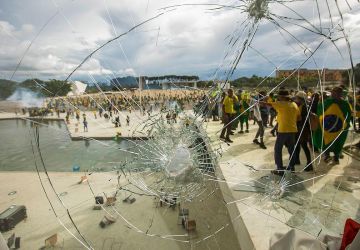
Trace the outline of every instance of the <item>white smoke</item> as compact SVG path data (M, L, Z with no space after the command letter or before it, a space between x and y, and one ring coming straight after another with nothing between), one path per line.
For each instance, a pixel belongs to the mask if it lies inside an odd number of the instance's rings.
M22 106L27 107L41 107L44 101L44 98L40 96L36 93L30 90L23 88L17 88L15 92L9 97L6 100L20 103Z

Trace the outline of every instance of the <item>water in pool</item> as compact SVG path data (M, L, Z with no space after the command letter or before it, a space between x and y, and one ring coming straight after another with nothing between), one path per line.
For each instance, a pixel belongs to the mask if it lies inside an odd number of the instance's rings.
M98 142L99 141L72 141L69 136L64 121L47 121L45 125L41 125L39 129L40 133L40 147L48 171L72 171L74 166L80 166L80 171L84 171L88 169L109 170L118 165L116 162L120 162L131 159L134 155L123 151L135 146L134 143L126 141L116 142L111 140ZM25 120L16 119L12 120L0 120L0 171L35 171L34 157L32 153L31 140L35 141L32 122Z

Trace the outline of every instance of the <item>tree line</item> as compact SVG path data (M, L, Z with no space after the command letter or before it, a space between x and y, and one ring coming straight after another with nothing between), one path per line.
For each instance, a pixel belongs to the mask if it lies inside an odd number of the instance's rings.
M0 79L0 99L5 99L12 95L16 90L18 88L24 88L40 94L45 97L60 96L66 96L71 90L71 84L62 80L52 79L46 81L34 78L36 79L28 79L21 82L17 82L4 79ZM276 86L283 81L282 85L291 88L296 88L298 85L309 88L316 87L319 81L318 77L302 77L299 79L295 76L287 79L283 78L269 77L263 77L254 75L250 77L241 77L230 81L231 86L235 88L256 88L261 82L261 87L267 87L271 88ZM166 75L162 76L151 76L153 77L144 76L145 79L152 81L171 79L180 82L179 86L187 86L192 87L192 83L186 83L192 81L196 81L198 88L207 88L213 86L213 81L199 80L199 76L175 75ZM98 84L102 91L117 91L122 84L121 83L131 82L132 88L137 88L137 80L133 77L121 78L113 79L117 86L112 86L115 84L107 83L98 83ZM360 83L360 62L354 68L354 76L356 86ZM349 83L349 74L350 70L343 72L342 79L343 77L342 83L346 85ZM99 92L98 86L88 85L87 93L94 93ZM132 82L129 80L135 80Z
M52 79L47 81L45 81L38 79L28 79L21 82L9 81L10 80L0 79L0 99L5 99L12 95L16 90L16 89L21 88L26 89L41 95L45 97L60 96L65 96L71 89L71 84L61 80Z

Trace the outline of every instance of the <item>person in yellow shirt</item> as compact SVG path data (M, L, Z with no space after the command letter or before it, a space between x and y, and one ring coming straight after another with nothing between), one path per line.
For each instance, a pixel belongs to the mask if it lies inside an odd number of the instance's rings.
M221 132L220 139L226 140L224 141L230 143L234 142L230 139L230 137L232 125L233 120L235 117L236 112L234 108L234 104L238 102L238 98L233 94L233 90L229 88L227 96L224 98L222 107L223 115L223 120L224 124L223 128Z
M295 163L295 157L292 156L294 152L296 140L295 141L297 130L297 122L300 118L300 114L299 109L296 103L292 102L288 90L280 90L278 94L278 98L276 102L273 102L269 104L275 109L277 113L278 129L277 136L274 148L274 156L275 162L277 169L271 173L283 175L285 169L283 165L282 156L282 150L285 145L288 150L290 157L290 161L287 170L295 171L294 167Z

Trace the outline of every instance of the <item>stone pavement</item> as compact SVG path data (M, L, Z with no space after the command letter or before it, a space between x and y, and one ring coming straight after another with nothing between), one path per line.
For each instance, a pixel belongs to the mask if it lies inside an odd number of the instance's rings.
M284 180L289 182L285 185L283 198L275 200L269 198L269 183L275 183L279 182L279 177L269 174L275 167L273 158L273 150L275 138L271 136L267 128L264 141L268 149L264 150L252 143L257 127L250 122L250 133L241 134L237 133L231 137L234 143L228 144L219 141L219 135L222 125L218 122L209 122L204 124L214 145L221 145L223 152L217 172L218 180L229 211L232 217L234 229L236 230L241 249L268 249L271 236L275 233L284 233L293 227L306 232L315 237L327 234L340 237L346 218L360 218L360 176L359 161L345 154L339 165L333 166L328 165L323 162L315 161L315 172L302 172L305 161L303 151L301 161L303 165L296 166L296 173L287 175ZM76 119L71 118L68 128L73 139L85 137L102 138L113 138L119 130L123 136L142 136L133 132L138 125L147 118L138 112L129 113L131 122L129 127L125 126L126 113L120 116L122 128L115 128L113 123L102 118L95 119L92 112L85 112L89 123L89 132L83 132L82 117L76 127ZM14 113L0 113L0 119L7 119L16 117ZM359 135L350 132L348 142L359 141ZM283 152L284 166L288 161L288 156L284 148ZM65 114L61 114L59 119L64 119ZM58 119L55 115L48 119ZM138 123L134 124L137 119Z
M294 227L306 232L314 236L328 234L339 237L342 232L346 218L360 219L360 166L359 161L345 154L339 165L333 166L327 165L323 162L314 162L315 172L301 172L305 165L305 157L303 152L300 153L302 165L296 166L296 173L287 175L284 180L289 181L289 186L285 190L283 197L278 200L271 200L266 190L268 188L267 183L276 183L281 178L273 175L269 172L275 168L273 150L275 139L270 133L270 129L266 129L264 142L268 149L264 150L252 143L257 127L250 121L250 133L240 134L236 133L230 138L235 142L230 144L221 143L223 152L217 174L219 179L224 178L222 189L225 200L229 203L228 208L234 221L234 227L238 234L241 249L268 249L271 236L275 233L285 233ZM210 122L205 125L211 139L215 145L219 143L220 130L222 126L219 122ZM359 135L350 133L347 141L359 141ZM285 167L288 162L287 150L283 148L283 158Z

